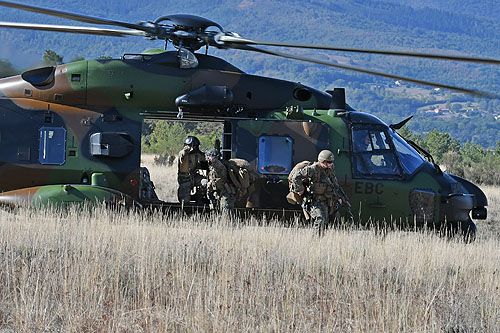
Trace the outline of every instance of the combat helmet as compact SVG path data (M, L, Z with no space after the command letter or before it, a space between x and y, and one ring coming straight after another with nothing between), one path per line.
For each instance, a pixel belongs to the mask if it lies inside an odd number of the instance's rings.
M205 157L207 160L211 157L219 159L220 157L220 151L215 148L211 148L205 151Z
M199 139L197 137L193 136L188 136L185 141L184 144L185 146L190 145L188 146L192 146L193 149L197 149L199 147L200 143Z
M334 159L334 157L333 153L329 150L323 150L319 153L318 157L318 161L321 162L333 163Z

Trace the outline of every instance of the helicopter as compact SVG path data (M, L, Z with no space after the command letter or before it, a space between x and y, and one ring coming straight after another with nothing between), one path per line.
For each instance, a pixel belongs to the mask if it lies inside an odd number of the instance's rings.
M119 59L86 60L28 70L17 76L0 79L0 205L12 207L93 202L105 202L118 205L199 211L207 208L162 201L157 198L148 170L140 166L142 126L144 119L156 119L222 123L221 153L224 159L239 158L247 160L259 174L255 192L237 209L248 212L284 215L301 213L301 208L287 202L288 185L287 178L294 165L305 160L314 161L321 150L328 149L335 153L336 178L350 200L353 216L362 221L394 221L422 226L461 228L465 230L475 230L473 219L486 219L488 201L480 188L467 180L442 171L427 151L396 133L411 117L391 126L367 113L356 111L347 104L343 87L323 91L295 82L248 74L222 59L208 54L208 48L235 49L302 61L486 97L492 96L484 92L363 69L272 50L260 46L353 52L494 64L500 64L496 59L392 51L357 49L304 44L252 40L223 29L218 23L202 17L185 14L162 16L155 20L135 24L4 1L0 1L0 6L9 7L92 24L119 27L113 29L107 28L0 22L0 27L122 37L132 36L165 41L165 49L153 49L140 53L126 53ZM166 51L169 43L175 47L175 51ZM206 48L205 54L196 52Z

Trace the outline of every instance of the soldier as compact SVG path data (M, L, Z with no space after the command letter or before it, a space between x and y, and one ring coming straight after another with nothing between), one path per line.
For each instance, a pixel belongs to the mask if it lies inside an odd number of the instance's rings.
M353 131L353 136L354 150L357 152L370 151L374 150L372 148L372 143L370 135L368 131L366 130L355 130L357 131Z
M196 171L202 168L202 162L205 162L205 157L204 153L200 151L199 147L200 143L199 139L194 136L188 136L185 141L183 149L178 153L178 181L179 185L178 192L178 199L180 203L186 204L190 202L191 196L190 197L191 191L194 187L201 187L201 183L203 176Z
M297 171L292 178L292 185L293 191L301 196L304 196L303 207L310 216L319 235L323 234L331 217L336 212L335 207L342 204L340 188L336 180L333 163L334 159L333 153L328 150L322 150L318 156L318 161Z
M206 151L205 155L209 165L207 189L207 196L211 202L214 209L219 209L224 212L227 212L233 209L235 205L235 190L229 182L228 179L228 170L220 160L220 152L215 148L211 148Z

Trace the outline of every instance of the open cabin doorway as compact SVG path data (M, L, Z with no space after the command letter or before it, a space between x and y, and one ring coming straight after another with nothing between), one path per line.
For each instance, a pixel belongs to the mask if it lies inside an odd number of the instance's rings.
M182 120L145 120L143 124L141 144L141 167L145 167L149 172L149 177L154 186L154 191L158 199L167 202L178 202L177 195L178 184L177 179L177 155L183 147L185 139L189 136L196 136L200 141L200 149L203 153L208 149L214 147L218 138L222 143L224 127L224 121L204 121Z

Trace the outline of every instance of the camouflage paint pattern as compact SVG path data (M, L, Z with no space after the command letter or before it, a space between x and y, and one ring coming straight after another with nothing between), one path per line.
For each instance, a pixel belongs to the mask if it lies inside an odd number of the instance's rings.
M120 192L107 188L88 185L48 185L44 186L34 187L11 191L4 195L0 196L0 204L8 206L12 208L27 206L36 208L41 206L60 207L66 207L72 204L85 202L91 204L96 204L103 203L112 206L131 207L135 205L141 206L130 197Z

